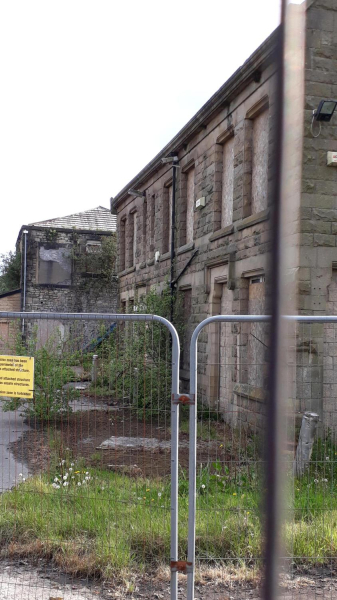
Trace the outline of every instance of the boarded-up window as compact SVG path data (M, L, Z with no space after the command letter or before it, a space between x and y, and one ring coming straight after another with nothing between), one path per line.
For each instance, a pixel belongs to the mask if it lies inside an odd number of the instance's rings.
M136 264L136 260L137 240L137 213L134 213L133 216L133 235L132 254L132 265L134 265Z
M172 217L172 211L173 191L173 187L171 184L168 189L168 197L169 201L168 214L168 221L167 225L169 233L168 240L168 247L166 251L169 251L171 247L172 233L171 223Z
M124 218L120 223L119 235L120 245L119 243L120 261L120 270L123 271L126 267L126 221Z
M147 247L147 233L148 229L147 224L147 202L148 201L144 200L143 207L143 225L142 232L143 236L142 243L142 249L143 261L146 261Z
M182 306L184 329L183 340L181 356L181 367L185 370L189 370L190 362L190 355L189 348L191 336L191 325L192 303L192 289L186 289L181 292L182 296Z
M155 195L153 194L151 199L150 214L150 240L151 238L150 245L150 258L152 258L152 252L154 251L155 247L155 211L156 207L155 202Z
M233 196L234 174L234 137L231 137L223 147L223 163L222 186L222 195L221 218L221 227L223 228L232 224L233 216Z
M194 227L194 209L195 187L195 169L193 168L188 171L187 176L187 194L186 217L186 243L189 243L193 241Z
M268 327L266 323L251 323L248 341L248 383L252 386L265 389L266 385L267 371L266 360L269 353L269 348ZM264 314L265 310L265 281L264 276L257 276L250 279L249 290L249 314L258 315Z
M267 208L268 178L268 154L269 126L269 111L265 110L253 120L253 137L252 160L252 214L257 213Z
M39 246L38 265L38 284L61 285L71 285L72 265L71 252L69 248L61 247L50 249L43 246Z
M137 213L135 212L129 215L128 225L129 231L129 252L128 267L133 267L136 263L136 259L137 237Z

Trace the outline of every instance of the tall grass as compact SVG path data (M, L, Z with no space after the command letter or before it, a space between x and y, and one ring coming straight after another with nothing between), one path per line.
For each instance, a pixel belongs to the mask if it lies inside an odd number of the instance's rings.
M60 468L52 474L31 478L0 497L0 541L3 555L34 556L38 555L51 558L66 571L76 575L100 576L108 579L124 570L143 571L170 562L170 487L168 479L147 480L142 478L136 479L107 471L91 470L88 482L83 483L86 471L79 471L70 485L63 488ZM230 473L224 473L219 465L213 463L211 468L200 468L197 480L197 511L196 544L197 558L210 564L221 561L234 566L258 564L263 552L261 514L261 479L257 473L233 478ZM310 565L329 564L337 558L337 495L334 481L310 481L306 478L293 486L293 497L289 499L289 511L285 529L287 555L296 563ZM181 559L186 556L188 504L188 485L186 474L181 472L179 493L179 552ZM53 481L56 474L61 484L58 489Z

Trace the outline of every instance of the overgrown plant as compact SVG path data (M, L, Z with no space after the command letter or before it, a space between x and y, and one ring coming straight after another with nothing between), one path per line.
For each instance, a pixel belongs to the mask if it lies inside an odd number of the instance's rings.
M108 340L102 344L98 352L100 366L95 388L107 389L118 399L127 399L140 410L158 414L169 405L171 390L171 339L169 331L161 324L155 321L146 321L120 323ZM170 319L171 301L170 289L167 285L161 293L151 290L144 296L136 300L132 310L133 313L152 314ZM183 325L179 298L175 298L174 322L180 334L183 329Z
M34 357L35 361L34 378L34 395L33 399L21 398L2 398L3 411L16 410L21 407L27 416L47 421L51 419L71 412L71 402L78 396L78 392L70 386L65 389L65 384L75 379L75 374L69 365L74 364L77 355L67 349L67 345L61 338L60 332L57 328L42 347L38 345L37 327L30 332L26 343L23 342L19 330L14 337L12 346L8 352L13 355L22 356L26 355Z

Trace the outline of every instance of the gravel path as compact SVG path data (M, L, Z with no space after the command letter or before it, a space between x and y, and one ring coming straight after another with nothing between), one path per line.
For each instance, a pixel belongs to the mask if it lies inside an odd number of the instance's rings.
M1 562L0 567L0 596L1 600L95 600L105 598L100 592L100 587L94 586L89 587L82 583L70 581L56 572L43 568L43 574L40 569L21 565L17 566L5 562Z
M147 577L134 582L131 589L126 590L124 586L117 586L106 584L104 592L99 584L88 585L84 580L73 580L60 573L42 561L40 567L33 567L23 561L16 563L3 560L0 564L0 600L109 600L115 598L122 600L134 600L138 599L147 600L167 600L170 596L168 582L153 580ZM288 581L286 587L282 588L280 600L337 600L337 578L331 574L327 577L320 573L314 573L305 577L296 577ZM238 584L227 585L218 580L213 580L201 585L196 585L195 600L257 600L261 599L261 593L258 589ZM179 600L186 600L186 581L180 581L179 590Z

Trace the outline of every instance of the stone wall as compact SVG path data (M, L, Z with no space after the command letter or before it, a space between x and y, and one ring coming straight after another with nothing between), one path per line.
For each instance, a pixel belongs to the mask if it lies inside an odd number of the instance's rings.
M95 245L112 236L97 231L73 230L50 230L50 228L30 227L27 239L27 267L26 308L27 312L37 311L48 312L101 313L116 312L118 299L118 284L116 278L112 272L109 278L99 272L91 272L95 263L91 259L91 255L86 253L87 243L91 244L91 250L95 250ZM97 325L87 323L81 327L82 345L97 335ZM45 342L50 334L47 330L46 322L40 321L39 326L39 335L41 343ZM54 323L53 328L61 327L63 337L69 334L69 326ZM27 322L27 330L32 329L35 323Z
M321 132L315 139L311 131L312 111L316 109L321 99L337 98L337 3L333 0L314 0L307 12L307 32L305 78L306 97L305 106L305 130L304 137L301 218L301 241L298 296L300 314L336 315L335 291L336 285L335 267L337 259L337 193L337 168L327 167L327 151L337 151L336 116L328 123L322 123ZM303 347L303 352L298 352L298 410L302 411L304 406L319 413L322 421L328 425L337 424L337 390L334 373L336 346L334 325L303 326L300 331L299 350ZM318 124L314 128L314 134L318 135Z
M275 65L273 55L276 38L274 34L210 100L160 154L113 200L119 223L125 223L126 239L130 234L130 214L137 213L137 253L133 262L123 256L121 262L129 267L120 271L120 299L125 307L137 296L137 289L155 286L160 290L170 278L170 257L164 238L169 227L168 202L172 176L172 166L160 163L160 157L173 153L180 159L177 171L174 275L181 290L191 289L191 314L188 325L191 330L205 317L221 313L221 305L233 315L262 311L249 299L257 297L251 286L264 282L263 311L269 312L269 275L270 227L269 214L274 166ZM302 181L300 262L298 270L298 307L301 314L324 314L335 310L335 291L331 286L333 269L337 268L336 228L337 212L337 170L326 167L326 151L337 151L336 120L323 125L320 137L314 139L310 128L313 109L317 108L320 99L337 97L336 71L337 45L337 6L335 0L315 0L308 3L307 22L305 89L305 126ZM240 420L258 427L263 427L268 345L268 332L251 325L231 325L221 334L213 325L201 333L198 349L200 399L232 415L232 421ZM317 410L325 423L335 409L335 399L331 381L335 350L329 349L329 375L323 375L323 343L331 342L331 329L325 334L323 325L299 331L297 354L297 394L294 404L295 411ZM187 174L193 168L195 201L204 197L205 206L193 212L193 243L186 243ZM225 190L226 201L231 203L232 222L228 224L221 208ZM224 167L233 181L233 195L231 200L229 186L224 184ZM144 192L144 197L133 198L126 192L129 186ZM225 365L226 372L219 372L219 353ZM225 350L226 336L233 348L232 354ZM188 372L182 368L182 377L187 385ZM129 245L123 243L119 247L120 256ZM233 168L228 170L228 156L233 158ZM221 292L223 285L231 292L229 296ZM179 275L191 258L191 262L180 279ZM313 344L308 346L310 336L314 336Z
M190 264L178 282L177 289L189 296L184 309L191 312L183 316L187 326L185 337L189 337L195 326L203 319L212 314L221 314L225 308L231 314L245 314L249 309L249 287L252 274L267 275L270 224L268 206L271 202L270 189L273 169L268 169L273 147L273 127L275 72L272 60L273 46L269 41L252 64L249 78L214 117L178 150L179 164L176 180L176 223L175 229L176 253L173 272L177 278L189 260ZM139 290L155 286L160 290L169 281L171 262L167 244L169 225L169 201L172 182L172 167L165 163L138 188L145 192L145 197L132 197L127 194L118 207L118 230L125 225L126 240L120 238L119 249L120 264L129 266L119 273L120 289L120 302L127 308L132 306ZM227 325L221 333L218 326L213 326L202 332L198 348L200 397L203 402L218 407L235 421L244 408L233 392L235 383L259 386L261 378L255 365L249 346L250 326ZM252 177L255 161L259 160L261 142L254 151L254 120L262 117L268 140L265 177L267 188L261 191L261 202L256 202L259 211L254 213L252 199ZM227 141L232 145L228 154L233 161L231 170L232 186L232 224L223 228L223 168ZM137 214L137 249L134 264L129 260L134 214ZM189 377L186 349L190 340L185 338L185 348L181 367L181 378L186 389ZM194 203L192 217L188 226L188 201L193 183ZM199 198L205 198L205 207L197 209L194 202ZM189 229L193 224L193 240L186 243ZM230 196L231 191L227 185L225 194ZM230 339L231 348L224 349ZM255 196L260 190L255 185ZM219 370L220 358L224 364Z

